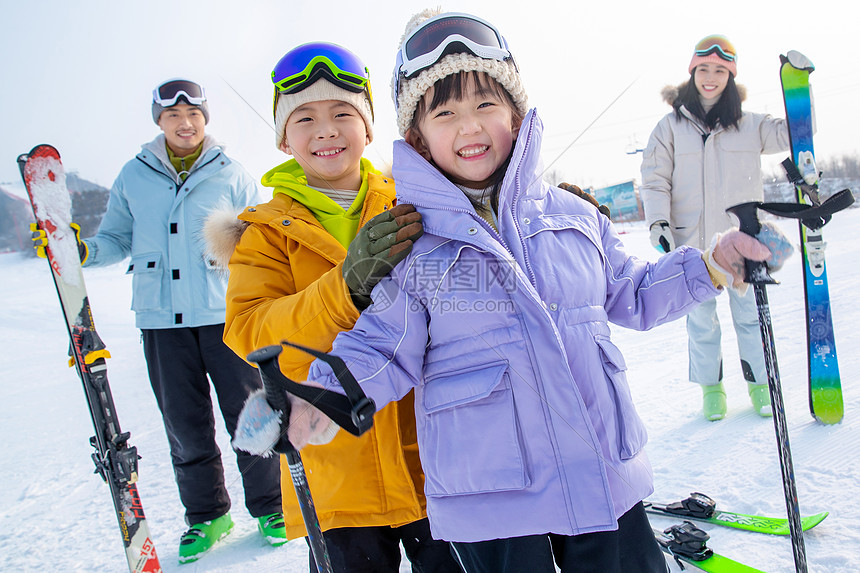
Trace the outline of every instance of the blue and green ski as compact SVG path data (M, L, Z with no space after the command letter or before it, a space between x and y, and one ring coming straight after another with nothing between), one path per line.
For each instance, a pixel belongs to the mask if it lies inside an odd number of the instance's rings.
M810 412L815 419L825 424L835 424L843 419L843 400L840 374L838 365L824 252L825 246L820 227L812 229L801 223L799 227L803 262L803 272L807 326L808 379ZM804 55L796 51L780 56L781 68L780 74L790 139L791 159L783 162L791 182L795 185L797 202L818 206L818 173L815 163L813 141L812 100L808 77L815 67Z

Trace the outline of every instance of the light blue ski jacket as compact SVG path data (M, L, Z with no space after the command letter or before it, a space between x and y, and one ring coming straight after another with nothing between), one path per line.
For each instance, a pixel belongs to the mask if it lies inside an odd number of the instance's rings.
M90 252L84 266L101 266L116 263L130 256L128 273L133 275L132 309L136 314L136 327L143 329L191 327L223 323L225 319L226 276L207 255L202 229L206 216L215 208L229 208L239 212L246 206L259 203L264 199L256 183L240 164L226 156L223 148L209 134L205 137L202 151L185 181L181 182L167 155L164 136L160 134L155 140L142 146L142 151L124 166L111 189L107 209L96 236L84 240Z
M652 492L652 470L643 450L647 433L634 407L626 378L624 357L611 340L609 322L641 331L685 315L697 303L718 295L698 250L684 246L651 264L628 256L610 221L584 200L542 182L539 161L542 126L533 109L524 120L501 190L497 232L476 213L462 192L402 140L395 143L393 168L399 202L414 204L422 215L425 232L407 258L373 292L374 304L363 313L352 330L338 334L331 353L342 357L378 408L414 389L419 446L433 537L464 542L549 533L568 535L616 529L618 518ZM308 378L339 389L329 367L316 360Z

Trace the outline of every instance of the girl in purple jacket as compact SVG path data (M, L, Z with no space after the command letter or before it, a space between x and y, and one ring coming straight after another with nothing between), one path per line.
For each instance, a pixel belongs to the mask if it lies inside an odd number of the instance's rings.
M433 537L449 541L465 572L561 571L629 572L666 572L666 565L640 502L652 492L652 470L643 449L647 433L632 403L622 355L610 338L609 322L641 331L680 317L701 302L715 297L726 284L741 285L743 257L767 261L772 254L762 243L735 230L720 236L711 253L684 246L651 263L628 256L609 219L586 200L542 182L539 161L542 125L534 110L528 110L526 93L506 41L491 24L470 15L424 11L410 20L398 54L393 84L398 126L405 140L394 143L394 170L399 202L414 204L423 217L424 231L411 252L372 292L373 302L350 331L339 334L332 351L344 360L378 408L414 389L418 436ZM290 420L289 439L298 448L325 426L318 411L296 399ZM339 388L329 367L317 360L308 379L334 389Z

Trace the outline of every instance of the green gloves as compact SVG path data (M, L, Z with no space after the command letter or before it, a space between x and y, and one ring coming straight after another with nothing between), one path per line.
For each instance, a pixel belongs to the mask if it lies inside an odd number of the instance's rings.
M380 280L389 274L394 267L408 255L415 240L424 234L421 216L411 204L400 204L371 218L359 231L349 246L343 265L343 275L356 308L363 312L372 302L370 295L372 290Z
M48 244L47 233L43 230L38 228L36 223L30 223L31 237L37 256L41 258L47 258L47 254L45 250ZM75 223L70 223L70 227L74 230L81 264L88 258L88 249L85 243L81 241L80 234L81 230L79 225Z

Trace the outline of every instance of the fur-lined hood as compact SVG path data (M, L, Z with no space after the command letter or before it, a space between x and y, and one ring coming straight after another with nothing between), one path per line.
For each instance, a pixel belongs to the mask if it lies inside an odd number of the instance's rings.
M663 101L672 106L677 98L680 91L687 83L686 81L677 85L668 85L663 88L660 93ZM741 102L746 100L747 91L744 85L735 83L736 85Z
M220 270L227 271L229 261L245 230L250 224L237 218L238 213L228 208L219 208L211 212L205 220L202 231L207 251L210 258Z

